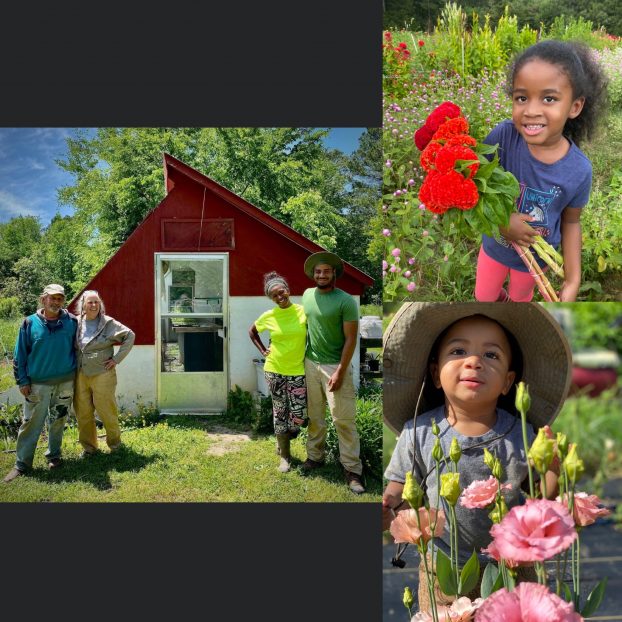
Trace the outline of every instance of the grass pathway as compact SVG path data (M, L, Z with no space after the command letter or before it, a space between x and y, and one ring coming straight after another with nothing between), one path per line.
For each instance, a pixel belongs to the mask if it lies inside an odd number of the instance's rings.
M7 484L0 482L0 502L368 502L379 502L381 498L381 481L367 477L368 493L358 496L350 492L345 483L340 465L328 464L310 475L303 477L296 468L284 475L278 472L274 436L249 437L247 432L224 429L222 423L212 418L176 417L149 427L123 431L124 450L111 455L100 438L101 453L81 460L76 427L66 430L63 443L64 466L51 472L46 467L44 453L46 444L41 438L36 455L32 473ZM1 452L0 457L0 474L3 478L13 465L16 454ZM299 465L306 457L305 449L300 440L292 442L293 465Z

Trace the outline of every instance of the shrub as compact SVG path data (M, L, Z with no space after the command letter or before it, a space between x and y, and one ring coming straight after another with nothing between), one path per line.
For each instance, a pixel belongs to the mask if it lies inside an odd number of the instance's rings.
M151 403L146 404L139 401L136 405L136 412L124 411L120 412L119 417L119 422L122 429L131 429L142 428L152 426L161 421L165 418L157 407Z
M18 297L8 297L6 298L0 298L0 319L12 319L20 317L20 303Z
M9 404L8 402L4 404L0 404L0 435L8 445L8 440L13 440L17 438L17 434L22 421L22 404Z
M270 434L274 432L272 416L272 402L271 397L260 396L256 400L251 393L242 389L237 385L228 393L226 416L229 422L252 428L253 432Z
M409 62L410 52L406 44L402 42L394 46L392 33L388 31L384 33L384 42L382 47L383 53L383 91L397 97L405 95L408 89L408 84L410 80L410 69Z

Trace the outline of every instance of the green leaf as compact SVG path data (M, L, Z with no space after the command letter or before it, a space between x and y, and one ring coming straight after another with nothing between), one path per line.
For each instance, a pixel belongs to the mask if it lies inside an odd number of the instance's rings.
M565 583L562 584L564 593L564 599L568 602L574 602L574 596L572 591L569 586Z
M480 165L477 173L477 177L485 180L489 179L491 175L494 170L498 165L498 160L495 158L494 160L489 162L487 160L486 164Z
M499 145L498 144L494 145L490 145L485 143L478 143L477 148L477 152L481 154L489 154L496 153L497 150Z
M462 569L460 576L458 588L458 593L461 595L465 595L472 591L476 586L480 576L480 566L478 558L474 551L469 559Z
M599 582L589 595L586 601L586 604L580 614L585 618L591 616L597 610L601 603L604 596L607 580L607 576L601 581Z
M437 577L440 588L444 594L449 596L458 594L458 588L455 575L451 565L451 561L443 551L437 550L436 567Z
M481 597L484 599L488 597L494 591L493 588L500 574L498 567L493 563L489 562L486 567L484 571L482 576L481 589Z

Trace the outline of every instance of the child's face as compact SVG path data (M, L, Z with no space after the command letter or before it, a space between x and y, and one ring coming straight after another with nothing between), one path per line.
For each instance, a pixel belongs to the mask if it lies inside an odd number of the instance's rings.
M431 371L435 386L442 389L450 404L468 410L474 407L485 409L496 407L498 396L507 394L511 387L516 374L508 369L511 363L511 348L503 330L497 323L485 317L476 316L461 320L454 324L441 341L438 351L437 362L431 364Z
M512 117L515 127L531 148L553 148L560 145L563 129L567 119L577 117L583 108L584 98L573 99L572 87L567 76L557 65L538 59L534 59L526 63L516 74L512 91L513 105Z

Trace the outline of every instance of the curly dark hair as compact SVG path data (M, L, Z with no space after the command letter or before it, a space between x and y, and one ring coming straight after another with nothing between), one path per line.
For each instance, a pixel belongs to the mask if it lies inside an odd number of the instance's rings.
M574 100L584 96L585 102L581 113L573 119L567 119L564 128L564 135L574 141L577 145L585 139L589 139L594 136L598 120L606 108L607 102L607 78L588 47L581 43L574 41L545 40L529 47L517 56L508 69L507 82L507 91L511 97L515 76L527 62L537 59L553 64L561 68L568 78L572 88Z

